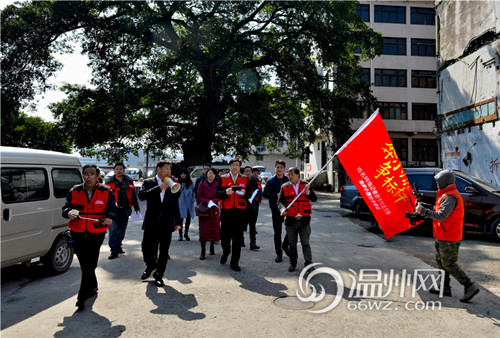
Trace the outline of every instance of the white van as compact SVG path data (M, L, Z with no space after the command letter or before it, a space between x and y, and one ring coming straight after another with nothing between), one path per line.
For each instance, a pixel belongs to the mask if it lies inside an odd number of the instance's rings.
M1 208L2 212L1 225L1 268L18 263L23 263L28 265L39 258L47 269L55 273L64 273L70 266L73 259L73 249L68 244L62 233L67 229L68 220L62 217L62 210L68 191L76 184L82 183L81 164L76 156L57 152L31 149L8 147L0 147L1 187Z

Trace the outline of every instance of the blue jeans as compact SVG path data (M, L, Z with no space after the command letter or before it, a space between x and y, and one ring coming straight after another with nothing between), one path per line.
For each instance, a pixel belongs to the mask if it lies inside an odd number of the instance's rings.
M128 210L124 208L120 208L117 213L117 217L109 227L109 245L112 253L116 253L116 254L120 252L122 247L122 242L125 236L126 229L128 224L128 218L129 214Z

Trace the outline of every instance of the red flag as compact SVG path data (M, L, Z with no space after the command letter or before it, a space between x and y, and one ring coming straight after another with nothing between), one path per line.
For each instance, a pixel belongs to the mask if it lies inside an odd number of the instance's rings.
M377 109L372 115L337 152L337 156L373 214L387 239L412 227L409 219L404 217L406 212L414 213L413 206L416 198L412 193L412 189L397 155L392 142Z

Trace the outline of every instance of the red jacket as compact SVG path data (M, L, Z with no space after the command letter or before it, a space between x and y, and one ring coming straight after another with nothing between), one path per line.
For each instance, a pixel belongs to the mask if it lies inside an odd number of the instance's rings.
M444 198L449 195L454 196L457 200L457 204L455 208L446 220L442 221L433 220L433 235L436 239L444 241L460 241L463 237L463 230L464 208L462 197L456 188L456 185L452 185L437 191L437 198L434 210L438 211L441 203Z
M220 200L221 209L234 209L232 208L241 209L246 209L247 203L244 195L241 195L236 192L232 194L227 196L227 198ZM240 186L246 190L247 188L248 181L247 177L243 177L238 174L236 182L234 185L230 173L221 176L221 186L224 190L232 186Z
M305 193L303 193L286 212L286 216L294 217L299 214L302 216L310 216L312 213L312 207L309 201L309 199ZM282 188L286 203L287 207L297 196L293 186L290 182L286 182L288 183L283 184ZM306 187L301 181L299 187L299 193Z
M126 192L127 200L128 204L128 208L131 209L133 204L136 211L140 209L138 204L136 195L134 194L135 190L135 187L133 181L131 180L126 176L124 176L123 180L126 180L127 187ZM109 186L114 193L116 203L118 204L119 202L118 196L119 190L119 188L116 188L115 180L115 176L114 176L110 179L106 181L106 185Z
M74 209L78 209L81 217L96 219L100 221L95 221L83 219L70 220L68 225L71 230L75 232L85 232L86 230L92 233L100 233L105 232L109 227L101 222L106 218L114 219L114 213L113 213L115 206L114 196L110 193L110 189L107 185L102 185L98 184L90 201L88 201L84 184L74 186L70 191L67 198L65 210L66 216L69 210Z

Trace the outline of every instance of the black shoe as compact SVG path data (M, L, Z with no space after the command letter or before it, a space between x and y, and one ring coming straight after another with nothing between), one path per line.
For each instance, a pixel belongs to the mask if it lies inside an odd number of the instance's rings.
M282 262L282 257L283 256L279 255L275 258L275 262L279 263Z
M118 253L123 254L125 254L125 252L121 247Z
M288 269L289 272L292 272L296 269L296 265L292 264L291 264Z
M255 243L251 243L250 246L250 250L256 250L260 249L260 246L256 245Z
M223 255L222 255L220 259L220 264L225 264L227 261L227 256Z
M231 269L234 271L238 272L242 270L241 269L238 265L231 265Z
M190 241L190 238L187 233L186 235L185 233L184 237L186 241Z
M118 258L118 253L111 253L109 257L107 258L110 260L117 258Z
M146 268L146 270L142 273L141 278L141 280L144 280L150 277L151 273L155 270L154 269L150 269Z
M81 300L78 300L75 305L77 307L77 311L83 311L85 307L85 301Z
M201 260L205 260L205 253L201 253L199 259Z
M163 276L158 275L160 274L155 273L154 275L153 273L154 280L155 278L155 284L157 287L161 287L165 285L163 281Z
M212 243L210 246L210 252L209 250L210 255L215 255L214 245Z
M475 284L472 284L468 287L464 288L464 294L463 298L460 299L460 302L468 302L476 295L480 292L480 291Z
M443 296L451 297L452 295L451 291L451 287L444 287L443 292ZM440 294L440 290L435 288L432 288L428 290L430 293L439 295Z

